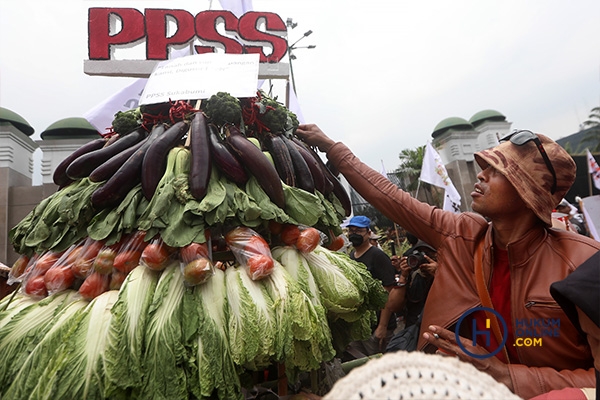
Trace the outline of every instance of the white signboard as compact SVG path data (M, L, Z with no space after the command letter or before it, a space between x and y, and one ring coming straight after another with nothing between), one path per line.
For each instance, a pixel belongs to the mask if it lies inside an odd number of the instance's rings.
M230 54L208 53L188 56L162 62L158 64L150 76L140 99L139 105L161 103L178 100L188 100L205 99L220 91L226 92L235 97L252 97L256 95L259 65L259 54Z

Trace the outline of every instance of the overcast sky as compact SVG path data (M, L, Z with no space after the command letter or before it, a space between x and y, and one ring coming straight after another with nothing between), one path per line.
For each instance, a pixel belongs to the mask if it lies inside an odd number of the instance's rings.
M504 114L515 128L531 129L557 139L576 132L593 107L600 105L600 0L479 0L385 1L373 2L345 0L253 0L254 10L276 12L284 21L291 17L299 25L288 33L292 43L309 29L315 32L297 45L316 45L316 49L297 49L293 63L298 98L306 122L315 122L334 139L344 141L365 162L380 171L382 162L388 171L398 167L400 150L421 146L431 139L433 128L444 118L456 116L468 119L479 110L494 109ZM63 118L80 116L131 82L131 78L87 76L83 72L83 62L87 57L87 12L91 7L120 7L185 9L194 14L203 10L220 8L218 1L141 1L65 0L58 2L35 0L4 1L0 2L0 105L23 116L36 130L35 138L52 123Z

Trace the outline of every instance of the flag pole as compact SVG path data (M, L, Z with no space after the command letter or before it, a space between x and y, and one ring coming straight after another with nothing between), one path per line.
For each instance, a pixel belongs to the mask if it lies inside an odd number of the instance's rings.
M589 171L589 165L588 167L588 182L589 196L592 196L592 190L593 192L592 185L592 171Z

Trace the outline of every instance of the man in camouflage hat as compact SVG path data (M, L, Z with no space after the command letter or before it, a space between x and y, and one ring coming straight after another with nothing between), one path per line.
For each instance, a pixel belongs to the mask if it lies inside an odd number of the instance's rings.
M595 383L592 354L589 345L550 295L549 288L552 283L563 279L600 249L600 243L576 233L551 228L552 211L575 181L576 164L566 151L548 137L528 131L517 131L502 139L498 146L475 153L475 159L481 170L471 195L473 212L454 214L418 201L362 162L343 144L328 137L314 124L301 124L296 131L297 135L326 153L329 160L363 198L391 219L438 250L438 269L425 305L418 349L427 352L439 352L457 357L488 373L523 398L529 398L552 390L568 387L592 387ZM552 336L543 337L543 346L521 347L525 325L539 325L528 330L531 335L543 333L540 325L554 323ZM488 312L477 308L489 303Z

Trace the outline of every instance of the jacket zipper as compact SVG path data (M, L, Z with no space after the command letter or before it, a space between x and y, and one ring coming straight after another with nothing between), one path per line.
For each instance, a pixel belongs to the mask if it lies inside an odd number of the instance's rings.
M560 308L560 307L557 303L549 301L542 301L530 300L525 303L525 308L530 308L534 306L539 306L553 308Z

